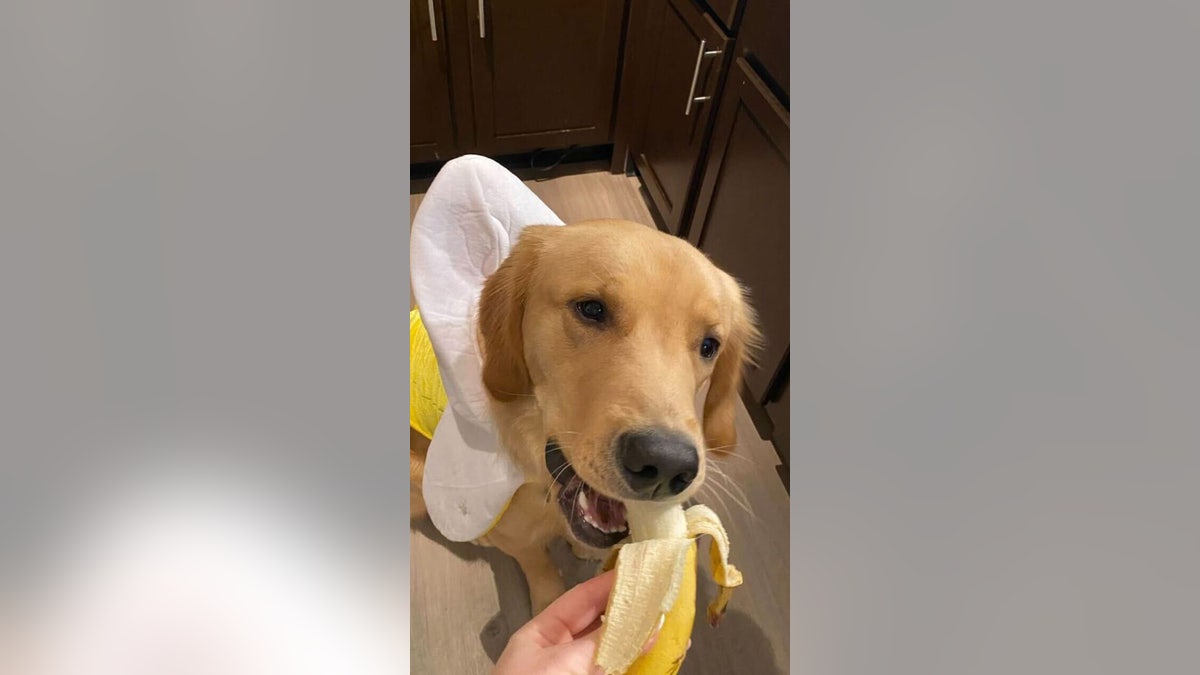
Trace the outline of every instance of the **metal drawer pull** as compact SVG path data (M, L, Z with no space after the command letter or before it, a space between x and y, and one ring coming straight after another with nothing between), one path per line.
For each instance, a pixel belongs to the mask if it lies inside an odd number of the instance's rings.
M485 0L478 0L478 12L480 36L481 39L486 38L485 21L485 9L484 4Z
M685 108L685 116L689 116L693 102L703 102L711 99L711 96L707 96L695 97L695 90L702 59L706 57L710 57L718 55L722 53L721 49L705 51L706 41L701 39L692 79Z
M429 23L431 32L432 40L434 42L438 41L436 26L434 0L428 0Z

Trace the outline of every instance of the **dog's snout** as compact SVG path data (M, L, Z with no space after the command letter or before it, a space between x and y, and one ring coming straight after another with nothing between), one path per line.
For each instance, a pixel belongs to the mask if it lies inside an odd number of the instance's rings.
M618 457L625 481L640 497L647 499L667 499L684 491L696 477L699 469L699 456L694 445L678 433L664 430L650 430L623 433L618 440Z

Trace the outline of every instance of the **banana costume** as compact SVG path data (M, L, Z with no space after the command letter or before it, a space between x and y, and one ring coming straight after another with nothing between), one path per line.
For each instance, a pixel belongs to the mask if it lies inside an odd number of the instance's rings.
M482 364L476 330L478 302L485 280L500 267L526 225L563 225L562 221L514 175L489 158L467 155L447 162L433 181L413 219L410 240L413 291L419 311L410 314L410 363L413 371L410 422L417 431L431 438L422 481L423 500L434 525L450 541L470 541L480 538L497 522L516 490L530 478L501 450L481 376Z
M426 438L431 439L447 404L446 394L441 379L431 341L420 318L419 310L415 309L410 312L410 426Z

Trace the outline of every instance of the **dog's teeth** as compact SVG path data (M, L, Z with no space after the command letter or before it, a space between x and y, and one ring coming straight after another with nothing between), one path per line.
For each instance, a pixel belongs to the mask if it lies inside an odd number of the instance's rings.
M586 514L588 507L588 502L585 493L581 490L578 494L577 500L577 504L581 510Z

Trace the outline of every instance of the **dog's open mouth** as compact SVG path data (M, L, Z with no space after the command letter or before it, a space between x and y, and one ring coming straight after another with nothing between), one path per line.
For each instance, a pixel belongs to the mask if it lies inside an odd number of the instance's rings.
M598 548L609 548L629 536L623 502L603 495L587 484L578 476L558 445L552 440L546 446L545 461L550 474L559 485L558 504L566 517L573 535L582 543Z

